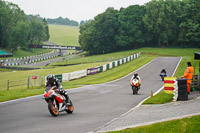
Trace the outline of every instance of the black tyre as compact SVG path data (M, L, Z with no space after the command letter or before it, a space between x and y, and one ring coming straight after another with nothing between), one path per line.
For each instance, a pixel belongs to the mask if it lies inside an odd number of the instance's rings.
M49 99L48 107L49 111L51 114L51 115L56 117L57 115L58 117L59 112L58 107L59 106L55 104L58 104L54 102L50 100ZM57 106L57 107L56 108L56 106Z
M187 80L185 79L177 79L178 83L178 87L180 85L185 85L186 84L187 86Z
M179 89L178 94L179 95L187 95L188 94L187 90L181 91Z
M137 94L137 90L136 87L132 87L133 92L133 96L135 94Z
M69 98L69 101L70 105L66 106L69 108L65 110L67 111L66 112L70 114L73 113L74 109L74 107L72 102Z
M180 90L187 90L187 85L179 85L178 88Z
M178 100L179 101L188 100L188 95L178 95L177 101Z

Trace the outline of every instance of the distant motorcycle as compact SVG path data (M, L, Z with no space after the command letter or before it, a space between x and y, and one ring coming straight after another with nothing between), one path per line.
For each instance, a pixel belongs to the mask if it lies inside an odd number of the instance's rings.
M131 84L133 93L133 95L136 94L138 94L139 86L139 80L136 78L135 78L131 80Z
M57 116L59 115L59 112L61 112L65 111L70 114L71 113L73 112L74 108L74 107L71 100L69 98L69 102L67 104L66 99L63 95L59 94L59 92L56 87L47 87L44 93L44 98L47 103L48 103L48 106L49 112L52 114L50 115Z
M168 76L164 73L162 73L160 74L162 81L164 81L164 77Z

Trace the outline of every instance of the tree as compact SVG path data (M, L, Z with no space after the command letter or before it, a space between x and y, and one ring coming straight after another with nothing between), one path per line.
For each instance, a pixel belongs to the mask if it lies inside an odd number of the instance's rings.
M80 31L79 41L81 46L84 50L88 50L90 53L91 54L99 54L111 52L117 50L117 44L116 46L115 36L118 30L119 25L118 20L118 11L113 9L114 8L108 8L105 12L95 17L95 20L92 21L85 24L81 26Z
M177 9L179 6L179 2L176 0L152 0L152 1L146 4L146 13L144 16L143 20L145 24L146 27L151 31L154 36L154 40L155 40L158 46L162 46L166 45L169 46L169 42L171 42L171 43L175 41L177 36L177 23L178 15L179 13Z
M94 25L95 21L91 21L91 22L85 24L81 26L80 27L79 44L80 42L81 48L85 51L89 51L91 53L95 53L94 45L96 38L95 34L95 30Z
M12 49L12 51L16 50L19 45L20 47L25 49L26 48L28 47L28 41L29 27L28 23L21 21L17 23L15 27L13 27L11 34L12 38L11 39L12 45L9 46L10 49Z
M49 33L49 29L48 24L45 18L44 17L43 22L45 29L46 38L45 39L46 41L49 40L50 36Z
M179 34L178 41L181 45L183 47L192 47L190 46L196 47L200 47L200 43L199 45L200 39L200 0L183 0L181 6L181 15L179 16L180 20L179 25Z
M65 18L59 17L55 19L52 19L48 18L47 21L49 24L56 24L65 25L74 26L78 26L79 24L77 21L71 20L67 18L63 19Z
M119 22L119 31L117 37L116 35L117 44L120 48L125 49L132 48L136 48L140 45L144 43L148 37L144 37L145 35L144 25L142 19L145 13L145 8L144 6L135 5L131 6L127 7L129 8L121 9L118 20Z
M8 39L7 37L9 36L9 32L11 27L10 24L11 26L10 17L11 19L9 7L7 6L5 2L0 0L0 48L6 48L8 45Z
M39 44L43 41L45 41L47 37L46 38L45 29L45 25L44 27L43 22L39 21L36 17L32 17L30 21L30 28L29 39L29 43L34 44Z

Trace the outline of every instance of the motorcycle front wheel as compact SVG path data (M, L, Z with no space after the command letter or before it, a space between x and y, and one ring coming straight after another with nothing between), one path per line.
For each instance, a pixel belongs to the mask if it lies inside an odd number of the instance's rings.
M137 88L132 86L133 94L134 95L138 93L138 89Z
M66 107L69 109L66 109L66 112L70 114L73 113L74 109L74 107L72 102L69 98L69 103L71 104Z
M49 103L48 103L48 109L49 109L49 111L51 113L52 116L58 116L59 113L58 106L56 105L57 103L51 100L49 101ZM57 106L57 107L56 107Z

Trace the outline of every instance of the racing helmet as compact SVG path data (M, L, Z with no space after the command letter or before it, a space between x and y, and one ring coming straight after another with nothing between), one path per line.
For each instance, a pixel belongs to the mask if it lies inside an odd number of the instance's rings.
M135 77L139 75L138 74L136 71L134 74Z
M50 82L51 83L55 80L54 75L50 74L46 77L47 82Z

